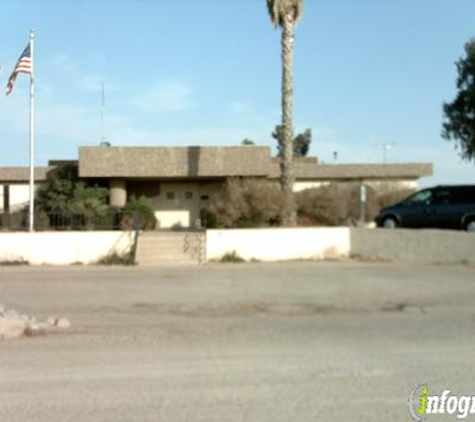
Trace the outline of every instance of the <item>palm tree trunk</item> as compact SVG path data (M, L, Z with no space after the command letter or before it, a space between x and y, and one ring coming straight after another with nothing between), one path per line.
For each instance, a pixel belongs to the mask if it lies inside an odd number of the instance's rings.
M296 215L293 191L294 179L293 156L293 71L294 49L294 33L295 25L293 13L289 13L283 18L282 43L282 63L283 67L282 90L282 115L283 137L283 153L281 165L282 176L281 177L281 185L284 195L285 202L282 212L282 224L285 226L296 226Z

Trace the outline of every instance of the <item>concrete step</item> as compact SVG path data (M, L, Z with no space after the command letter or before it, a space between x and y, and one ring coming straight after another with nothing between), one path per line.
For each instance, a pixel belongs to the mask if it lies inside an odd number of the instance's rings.
M147 237L145 238L140 238L142 241L151 243L160 242L181 242L185 241L185 238L177 237Z
M186 247L184 246L188 245L194 245L194 243L187 243L183 241L179 242L169 242L167 241L163 242L159 242L139 241L139 245L149 248L153 248L154 247L164 249L168 248L173 249Z
M146 265L172 263L177 264L185 264L194 265L199 264L198 253L196 246L199 241L196 237L187 239L188 233L162 233L148 233L140 235L137 250L137 263ZM201 235L193 232L193 236L199 236Z
M140 253L142 254L137 254L137 258L140 259L195 259L190 254L178 253L166 253L162 254L152 253L154 254L148 253Z
M162 237L166 236L173 237L183 237L189 235L199 235L205 233L202 231L145 231L140 233L140 236L144 238L147 237Z
M142 262L161 261L159 262L168 261L170 262L175 261L190 261L197 262L199 261L188 256L171 256L173 257L167 256L169 257L138 257L137 260L139 263Z
M185 266L189 265L190 266L194 266L199 265L199 261L194 261L185 260L181 261L155 261L147 262L149 261L143 262L139 262L139 265L148 266L150 267L155 266L168 266L166 265L173 266Z

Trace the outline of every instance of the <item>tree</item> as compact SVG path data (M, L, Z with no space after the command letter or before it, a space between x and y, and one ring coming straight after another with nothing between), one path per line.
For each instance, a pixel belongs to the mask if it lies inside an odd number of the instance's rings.
M282 28L282 36L281 40L283 73L282 78L282 110L283 144L281 186L284 193L285 203L282 212L282 222L284 226L292 226L296 224L296 214L293 193L294 176L293 163L293 69L294 47L294 39L295 27L303 12L303 0L267 0L268 9L272 23Z
M241 142L241 145L246 146L250 146L255 145L255 142L247 138L245 139Z
M311 129L307 129L306 131L298 135L294 138L293 143L293 155L298 157L302 157L307 156L312 139L312 134ZM282 126L278 125L275 129L276 130L272 133L272 137L277 140L278 144L277 148L278 150L278 156L281 157L283 156L283 133Z
M108 194L108 189L96 185L90 186L83 182L78 180L77 170L77 166L71 165L62 165L53 170L49 173L46 185L39 188L36 193L36 207L42 212L56 214L67 214L71 213L80 214L90 217L105 214L109 208L107 204Z
M475 160L475 38L468 42L465 46L466 57L460 58L456 64L458 75L456 83L458 92L456 98L450 103L444 103L443 109L445 118L443 124L442 135L445 139L455 141L460 149L462 158L468 160Z

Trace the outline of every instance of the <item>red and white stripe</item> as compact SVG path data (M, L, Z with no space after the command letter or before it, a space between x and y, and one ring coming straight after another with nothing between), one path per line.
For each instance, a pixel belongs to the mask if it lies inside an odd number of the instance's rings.
M8 95L12 92L14 84L16 80L17 75L20 73L28 74L32 75L33 71L30 49L30 45L29 43L18 60L14 69L8 81L6 91L6 95Z
M32 63L31 58L25 57L19 60L15 69L13 73L22 73L31 74L32 72Z

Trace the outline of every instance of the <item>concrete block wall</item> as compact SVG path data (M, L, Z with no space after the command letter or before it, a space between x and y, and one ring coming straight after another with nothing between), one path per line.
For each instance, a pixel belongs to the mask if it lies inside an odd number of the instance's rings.
M475 263L475 234L461 231L443 230L417 230L399 229L395 230L379 229L365 229L351 228L350 233L351 255L366 258L377 258L405 262L419 262L448 264Z

